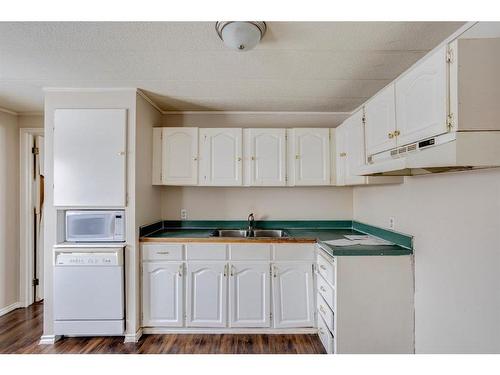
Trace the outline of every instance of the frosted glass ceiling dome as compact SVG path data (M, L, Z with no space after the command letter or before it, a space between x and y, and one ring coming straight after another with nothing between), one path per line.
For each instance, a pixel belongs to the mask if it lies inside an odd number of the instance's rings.
M240 51L247 51L254 48L259 43L266 31L266 22L248 21L228 21L226 22L217 22L215 27L218 35L227 47Z

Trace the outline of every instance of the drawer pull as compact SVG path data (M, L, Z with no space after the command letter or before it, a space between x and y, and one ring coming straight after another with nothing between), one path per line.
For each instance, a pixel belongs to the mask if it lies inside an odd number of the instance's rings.
M320 291L324 292L328 291L322 286L320 286Z
M320 327L319 329L319 333L322 335L326 334L325 333L325 330L324 332L323 328Z
M162 255L167 255L171 253L168 251L158 251L157 254Z
M178 274L179 277L182 277L183 265L182 263L179 267Z
M325 266L321 264L320 267L322 270L327 270L326 266Z

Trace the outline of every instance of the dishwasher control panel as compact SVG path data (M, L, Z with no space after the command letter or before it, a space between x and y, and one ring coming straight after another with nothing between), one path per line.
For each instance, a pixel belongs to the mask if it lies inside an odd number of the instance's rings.
M55 263L56 266L115 266L122 265L122 260L120 254L116 252L96 253L68 253L62 252L56 254Z

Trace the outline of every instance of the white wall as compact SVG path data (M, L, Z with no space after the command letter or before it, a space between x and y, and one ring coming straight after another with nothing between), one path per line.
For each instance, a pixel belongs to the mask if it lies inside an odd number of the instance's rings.
M0 111L0 309L4 308L18 302L19 292L19 182L19 132L17 123L18 121L17 116L4 112Z
M368 187L355 187L354 192L354 219L387 228L390 216L395 218L396 230L415 236L415 338L416 353L500 353L500 201L500 169L453 173L406 178L403 185Z
M250 212L254 212L257 219L352 219L352 188L330 187L271 187L265 188L231 187L226 188L210 187L162 187L162 215L164 219L179 220L181 208L187 209L188 219L245 219ZM187 112L185 113L167 114L163 116L163 126L208 127L278 127L282 128L303 127L323 127L332 128L338 126L347 116L343 114L333 113L268 112L203 112L197 113Z
M352 188L334 187L255 187L163 187L162 204L162 215L164 219L180 220L180 209L186 209L189 220L217 219L234 220L246 220L249 213L254 212L256 220L301 219L352 219Z

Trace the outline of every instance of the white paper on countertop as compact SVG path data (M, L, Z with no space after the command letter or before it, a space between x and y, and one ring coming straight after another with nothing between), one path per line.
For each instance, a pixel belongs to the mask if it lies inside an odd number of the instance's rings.
M344 237L350 240L361 240L366 239L370 237L369 235L344 235Z
M343 238L335 240L323 241L324 243L335 246L345 246L360 245L371 246L388 245L392 245L393 243L382 239L370 236L364 236L363 238L359 239L352 240L348 238Z

